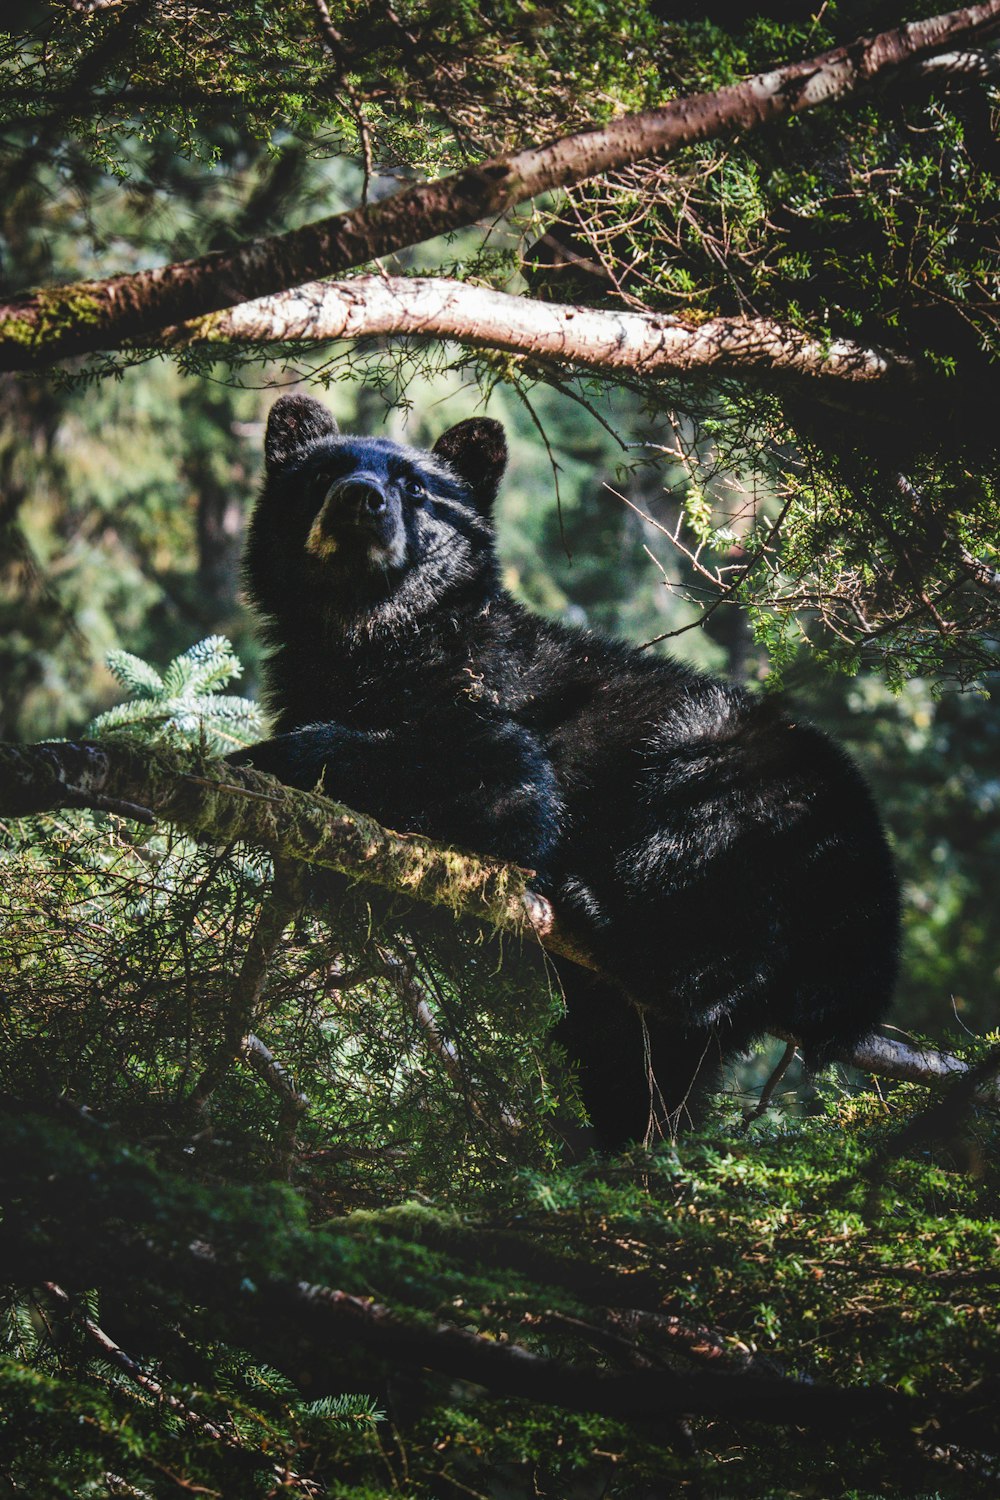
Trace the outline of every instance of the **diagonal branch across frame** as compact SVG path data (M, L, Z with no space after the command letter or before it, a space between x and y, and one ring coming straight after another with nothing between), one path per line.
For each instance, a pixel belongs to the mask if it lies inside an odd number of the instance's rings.
M925 20L910 23L796 63L771 69L714 92L681 97L661 106L491 160L290 231L196 258L102 281L87 281L45 289L0 305L0 369L17 370L42 367L60 359L147 339L162 329L371 262L375 258L507 212L516 205L656 154L668 154L701 141L751 131L824 105L839 103L943 52L983 43L1000 30L1000 0L988 0Z

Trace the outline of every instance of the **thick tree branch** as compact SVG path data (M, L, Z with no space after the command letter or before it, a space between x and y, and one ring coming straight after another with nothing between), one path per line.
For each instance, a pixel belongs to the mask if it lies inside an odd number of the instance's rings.
M933 1082L953 1082L969 1072L969 1065L960 1059L934 1049L905 1043L874 1034L855 1049L851 1062L861 1070L900 1081L924 1083ZM995 1103L1000 1101L1000 1092L994 1084L985 1090L983 1097Z
M767 318L714 318L698 323L670 315L546 303L443 278L362 276L337 283L311 283L296 290L234 307L169 331L169 344L307 343L385 335L447 338L469 347L498 349L577 367L609 372L627 371L649 377L692 374L735 375L773 381L784 378L820 383L831 388L893 384L909 388L916 374L912 362L888 350L871 348L844 339L818 340Z
M53 288L19 298L0 308L0 368L22 369L156 335L157 330L367 263L375 258L502 213L543 193L579 182L655 154L663 155L701 141L753 129L850 96L944 50L980 43L1000 28L1000 0L989 1L901 27L789 66L776 68L715 92L680 98L666 105L412 187L391 198L229 250L129 275Z
M108 742L35 744L0 743L0 817L16 818L64 807L93 807L151 818L155 815L192 834L223 844L239 840L267 849L276 859L306 862L337 871L420 902L449 906L455 913L519 937L534 937L547 951L592 969L597 965L578 938L565 927L551 901L530 888L531 872L449 849L421 837L388 831L373 819L323 797L289 788L259 772L218 762L201 762L197 775L183 769L177 756ZM971 1071L967 1062L947 1054L874 1035L840 1060L869 1073L927 1084L952 1080ZM985 1103L1000 1104L1000 1083L991 1079L975 1095Z
M85 1139L46 1131L11 1099L0 1100L5 1147L0 1157L0 1198L4 1213L0 1267L6 1280L28 1286L42 1282L68 1314L72 1307L64 1288L140 1288L151 1312L184 1325L190 1307L198 1334L224 1338L281 1370L311 1399L341 1389L354 1350L362 1349L391 1369L426 1370L481 1386L497 1397L532 1401L541 1407L600 1414L629 1424L667 1422L682 1413L779 1428L794 1425L841 1440L845 1431L882 1440L889 1431L901 1444L963 1442L977 1453L994 1451L997 1437L996 1404L986 1386L911 1394L878 1383L843 1385L786 1375L761 1358L728 1346L713 1330L663 1314L664 1276L650 1283L652 1311L635 1310L631 1299L643 1274L622 1265L602 1272L589 1265L609 1303L597 1312L609 1331L600 1366L566 1348L567 1338L601 1334L591 1320L563 1316L560 1356L477 1325L477 1303L458 1302L460 1322L440 1315L436 1276L426 1290L426 1248L422 1236L375 1260L369 1276L356 1252L378 1225L339 1245L336 1221L315 1232L285 1222L272 1201L259 1216L248 1211L255 1200L243 1193L214 1208L207 1190L192 1201L190 1182L156 1167L111 1133L91 1126ZM437 1230L464 1263L477 1268L513 1265L508 1248L516 1244L536 1273L552 1254L552 1237L473 1224L442 1217ZM86 1329L101 1353L160 1400L160 1389L93 1324ZM638 1359L651 1348L676 1343L702 1366L683 1370L642 1367ZM338 1268L386 1289L378 1298L338 1289ZM227 1431L173 1404L174 1415L216 1443ZM935 1278L925 1267L874 1265L876 1276ZM990 1286L994 1273L978 1265L943 1273ZM545 1331L545 1312L521 1326ZM319 1280L305 1278L316 1264L323 1267Z
M444 1374L481 1385L496 1395L525 1399L580 1412L593 1412L631 1422L674 1415L700 1415L836 1431L856 1425L914 1429L930 1419L934 1407L928 1402L877 1387L837 1388L779 1376L695 1371L620 1371L587 1368L538 1354L522 1345L496 1340L450 1324L417 1325L374 1301L303 1282L296 1287L275 1287L258 1299L265 1304L272 1295L294 1326L319 1357L326 1341L334 1348L345 1338L396 1362L428 1367Z
M937 55L918 64L915 70L918 76L943 76L966 79L990 79L1000 75L1000 56L997 52L973 51L955 51Z
M549 900L530 889L528 871L439 846L419 836L399 834L329 799L290 788L262 773L217 762L202 762L197 775L183 769L179 757L108 741L30 745L0 744L0 816L18 817L62 807L95 807L149 820L154 816L220 844L241 840L266 849L277 858L306 862L338 871L421 902L447 906L505 933L535 937L553 952L593 968L595 962L563 928Z
M86 1266L87 1284L104 1285L110 1276L151 1274L159 1282L186 1287L188 1294L224 1316L240 1342L286 1372L311 1395L321 1394L342 1378L343 1344L362 1348L395 1367L422 1369L486 1388L492 1395L632 1422L655 1422L679 1416L702 1416L837 1434L856 1429L914 1435L931 1423L945 1440L972 1425L982 1443L993 1443L994 1427L978 1394L917 1397L877 1386L831 1386L785 1376L745 1371L606 1370L542 1355L529 1348L434 1319L422 1323L370 1298L302 1281L256 1281L216 1257L208 1245L200 1244L171 1255L149 1240L140 1249L113 1235L107 1247L110 1265ZM74 1256L71 1237L53 1248L59 1263L92 1258ZM16 1276L18 1251L15 1237L2 1257Z
M3 1274L15 1282L35 1280L40 1259L46 1265L45 1282L69 1301L61 1286L114 1286L141 1278L155 1299L163 1287L180 1290L224 1321L228 1336L289 1374L312 1398L335 1388L343 1378L344 1345L362 1348L396 1368L426 1369L481 1386L496 1396L534 1401L544 1406L606 1416L630 1423L694 1414L779 1427L794 1425L834 1434L858 1430L916 1434L931 1422L942 1438L961 1437L970 1424L985 1443L993 1441L995 1423L980 1392L913 1396L878 1385L843 1387L759 1371L753 1366L740 1371L599 1368L547 1354L437 1318L403 1313L375 1299L285 1275L262 1274L245 1255L218 1254L210 1243L176 1236L171 1218L159 1205L153 1225L134 1233L122 1227L116 1200L95 1194L91 1162L86 1185L79 1181L80 1162L53 1161L53 1172L43 1177L42 1200L26 1199L17 1169L0 1171L0 1197L12 1208L0 1251ZM86 1232L69 1233L65 1204L73 1204L74 1226ZM117 1357L110 1339L101 1345L106 1356ZM141 1186L132 1212L142 1208Z

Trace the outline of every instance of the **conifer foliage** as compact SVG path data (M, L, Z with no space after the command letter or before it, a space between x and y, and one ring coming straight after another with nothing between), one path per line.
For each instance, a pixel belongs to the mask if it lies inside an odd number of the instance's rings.
M262 721L258 705L251 700L217 691L241 675L244 668L223 636L209 636L172 660L162 675L136 655L120 649L108 654L108 667L130 697L97 716L87 730L90 737L136 734L144 743L169 745L200 744L208 751L222 754L261 737Z
M511 583L538 609L668 643L736 676L808 673L815 660L862 675L813 694L852 727L891 810L907 876L909 1001L995 1017L996 725L984 698L940 696L954 680L989 694L1000 641L998 0L939 14L939 0L488 2L11 0L0 45L0 716L4 739L63 739L49 759L93 739L214 808L193 837L138 803L98 797L0 821L0 1495L65 1500L189 1496L347 1500L837 1496L849 1500L993 1500L1000 1482L1000 1137L995 1103L1000 1034L960 1037L968 1071L945 1088L779 1071L783 1049L735 1071L705 1130L605 1159L591 1154L571 1072L551 1036L562 1002L542 947L418 900L420 870L460 870L464 857L377 828L317 798L300 813L298 855L336 825L407 850L407 878L374 883L236 839L235 805L278 827L282 788L212 761L264 732L255 702L230 691L254 649L238 600L239 504L249 498L270 386L321 384L353 427L428 443L441 401L475 383L515 438L500 544Z

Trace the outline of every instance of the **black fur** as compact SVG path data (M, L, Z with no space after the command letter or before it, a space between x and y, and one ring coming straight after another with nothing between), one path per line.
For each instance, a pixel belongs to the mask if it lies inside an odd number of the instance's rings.
M268 695L277 737L236 756L301 787L316 786L388 824L527 865L584 935L608 978L599 981L569 963L559 966L568 1006L563 1038L580 1062L584 1100L604 1144L615 1146L671 1124L712 1086L720 1064L770 1028L797 1036L814 1064L867 1034L886 1012L896 972L898 901L891 859L869 791L849 758L819 732L738 689L619 643L546 622L525 612L499 585L489 514L507 457L502 428L485 418L459 423L427 454L380 439L341 437L324 407L306 397L285 397L272 407L266 446L268 476L250 526L244 576L269 641Z

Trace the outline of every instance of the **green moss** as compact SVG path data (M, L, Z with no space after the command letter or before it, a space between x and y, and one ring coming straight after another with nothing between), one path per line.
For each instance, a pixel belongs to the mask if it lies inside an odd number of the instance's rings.
M14 316L4 319L0 327L0 346L5 343L28 348L36 342L38 335L38 324L35 318Z
M41 289L34 292L30 300L22 303L23 313L9 316L0 323L0 347L11 346L24 350L33 349L41 356L50 343L53 347L53 358L58 357L62 340L80 329L98 327L106 316L107 306L104 298L96 294L94 283L82 282L53 289Z
M104 298L96 294L96 287L94 283L84 282L61 287L51 291L44 289L36 293L39 332L44 335L53 334L62 334L79 326L95 326L101 322L106 313L106 303Z

